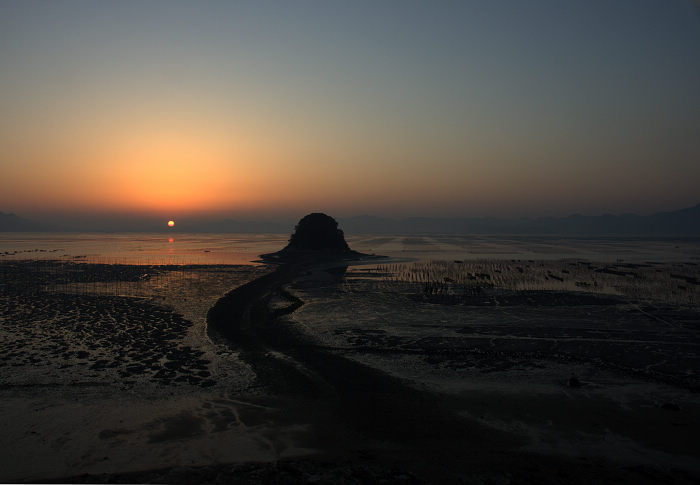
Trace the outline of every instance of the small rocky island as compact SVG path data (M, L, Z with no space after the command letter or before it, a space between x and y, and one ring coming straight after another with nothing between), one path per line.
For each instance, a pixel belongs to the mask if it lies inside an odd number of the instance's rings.
M287 246L278 252L260 255L264 262L296 262L357 259L371 256L350 249L344 237L343 231L339 229L337 221L333 218L323 213L312 213L303 217L296 226Z

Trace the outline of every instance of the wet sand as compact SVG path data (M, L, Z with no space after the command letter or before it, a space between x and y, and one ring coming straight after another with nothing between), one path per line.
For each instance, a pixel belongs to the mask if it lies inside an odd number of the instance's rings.
M699 343L698 308L646 304L623 297L567 292L499 293L496 303L482 297L457 304L435 303L418 289L373 276L345 278L322 270L279 270L229 293L211 310L209 332L204 323L206 311L227 291L271 270L243 266L185 272L166 269L141 298L95 293L74 294L21 290L18 284L2 286L0 313L3 352L0 413L3 481L321 483L593 483L693 483L700 474L694 438L700 430L700 406L697 399Z
M697 400L700 353L698 308L645 304L620 296L574 292L496 292L497 298L481 294L463 300L460 305L436 304L411 288L365 278L352 282L313 270L297 273L281 271L243 289L237 298L220 301L227 311L214 313L238 347L245 350L240 354L271 393L314 402L309 441L315 448L355 463L364 463L356 451L361 449L378 462L397 467L427 481L502 481L544 483L605 481L623 483L692 482L699 469L694 437L700 429L700 407Z
M210 306L229 289L264 274L268 269L249 266L227 266L192 268L147 268L135 266L74 265L25 263L24 267L14 262L2 268L4 276L0 290L0 421L3 431L0 435L2 481L35 481L86 473L111 473L226 461L275 460L279 454L266 435L265 409L238 398L242 395L258 393L252 371L230 348L211 341L205 332L205 315ZM253 417L242 421L240 408L250 408ZM53 284L48 292L43 280L50 276ZM128 296L114 295L116 289ZM146 271L151 277L139 279ZM284 430L278 430L283 441Z

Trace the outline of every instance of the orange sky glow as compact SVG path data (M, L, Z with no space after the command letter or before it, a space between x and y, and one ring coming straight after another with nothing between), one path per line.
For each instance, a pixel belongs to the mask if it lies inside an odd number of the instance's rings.
M478 6L463 2L440 6L415 4L377 8L330 3L311 10L281 5L271 11L257 4L207 3L204 9L189 4L112 2L105 5L9 2L0 13L0 107L0 211L27 214L65 211L140 214L176 218L186 214L271 215L326 211L336 214L494 216L653 211L695 205L700 177L697 97L699 26L680 1L643 9L630 0L601 15L586 3L551 2L547 9L530 9L525 2Z

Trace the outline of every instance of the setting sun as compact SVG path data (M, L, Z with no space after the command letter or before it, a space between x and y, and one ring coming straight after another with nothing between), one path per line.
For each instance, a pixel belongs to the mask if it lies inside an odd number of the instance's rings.
M167 224L169 227L173 227L175 224L176 223L172 220L169 220Z

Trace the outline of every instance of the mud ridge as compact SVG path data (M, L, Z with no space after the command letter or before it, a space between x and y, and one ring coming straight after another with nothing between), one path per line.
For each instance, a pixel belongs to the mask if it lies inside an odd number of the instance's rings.
M314 345L312 339L281 318L299 308L304 303L281 288L300 274L303 268L281 266L276 271L234 290L221 299L209 312L208 323L211 329L228 338L241 352L241 358L253 368L262 384L274 393L301 398L311 398L323 401L321 406L330 405L333 418L366 438L387 439L426 448L426 440L445 444L451 437L455 439L470 436L481 446L491 439L486 435L494 432L462 419L449 409L449 401L434 394L411 388L402 380ZM285 308L270 311L267 303L273 295L291 297L293 303Z

